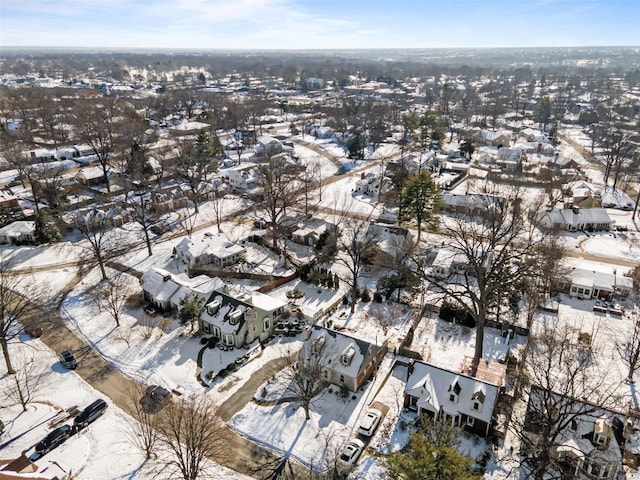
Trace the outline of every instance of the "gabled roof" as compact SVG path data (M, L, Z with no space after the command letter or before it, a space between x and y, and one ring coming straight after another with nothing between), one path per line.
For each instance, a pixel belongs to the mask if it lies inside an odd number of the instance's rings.
M307 342L314 342L321 338L324 343L324 348L329 358L329 363L325 366L340 374L355 378L364 370L369 361L381 347L380 346L352 336L316 325L314 325L310 332ZM349 354L351 358L349 364L345 364L340 360L343 353L348 351L353 348L353 355Z
M413 370L408 379L405 390L407 394L418 398L418 405L426 409L437 412L441 410L451 415L464 414L489 423L491 419L499 390L499 386L456 372L437 367L427 363L415 361L413 365ZM479 410L473 410L473 404L475 400L480 400L483 407ZM449 398L451 393L456 393L457 401L452 403Z
M566 225L592 224L610 224L614 222L609 216L606 210L602 208L594 208L588 209L584 208L575 211L572 209L555 209L547 213L549 219L553 224Z
M211 255L220 259L224 259L232 256L232 255L241 253L245 251L244 247L232 242L226 234L220 233L215 234L207 232L199 241L186 238L182 239L175 248L178 251L186 250L194 258L204 255Z

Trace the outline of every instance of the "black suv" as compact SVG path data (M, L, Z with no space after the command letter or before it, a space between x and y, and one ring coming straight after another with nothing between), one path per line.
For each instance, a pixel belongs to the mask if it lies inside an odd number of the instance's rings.
M77 362L75 358L71 352L66 350L60 353L60 360L63 366L67 368L72 370L76 368L77 366Z
M81 429L94 421L102 415L103 415L105 411L108 406L106 402L102 399L98 399L85 408L79 415L75 417L74 422L77 429Z
M43 439L35 446L35 450L38 454L43 455L55 448L61 444L71 435L72 431L72 427L66 424L62 426L57 428L52 431Z

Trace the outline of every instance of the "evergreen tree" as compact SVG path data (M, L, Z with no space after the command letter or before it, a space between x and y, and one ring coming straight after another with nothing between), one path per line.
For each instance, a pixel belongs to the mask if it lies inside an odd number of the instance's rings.
M423 425L423 430L412 435L408 445L403 451L395 452L384 458L383 462L386 468L385 478L389 480L479 480L483 477L472 468L473 460L461 454L457 449L459 442L456 429L443 422L432 422L428 420Z
M41 244L55 243L60 240L61 234L56 224L50 220L46 211L41 209L36 215L34 224L34 237L37 242Z
M201 311L204 305L204 299L191 295L187 295L181 302L181 307L178 315L181 325L190 325L190 332L193 332L195 323L197 323Z
M407 180L401 194L399 221L403 223L415 220L417 224L418 232L417 242L421 239L421 228L424 222L433 226L437 225L437 219L435 215L441 204L440 190L429 173L425 171L422 171Z

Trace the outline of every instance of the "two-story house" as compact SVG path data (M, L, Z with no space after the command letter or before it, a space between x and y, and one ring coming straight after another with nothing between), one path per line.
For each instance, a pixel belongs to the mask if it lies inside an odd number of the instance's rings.
M500 387L476 378L419 361L413 361L409 364L404 403L406 408L427 415L436 420L449 422L453 426L461 427L469 431L482 436L488 435Z
M237 290L232 291L227 288L211 293L201 313L199 320L199 328L201 332L212 335L220 339L224 345L237 348L250 344L256 340L264 341L272 335L276 321L280 318L284 311L285 302L255 291Z
M183 238L174 248L175 255L178 262L190 268L206 266L211 266L217 268L223 268L236 264L244 258L245 254L245 248L231 241L228 236L223 233L215 233L207 232L198 239Z

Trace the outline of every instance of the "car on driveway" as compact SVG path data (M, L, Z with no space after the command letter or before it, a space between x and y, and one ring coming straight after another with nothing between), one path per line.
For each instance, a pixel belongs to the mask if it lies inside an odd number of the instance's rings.
M356 464L358 459L365 447L364 442L358 439L351 439L340 453L337 461L339 466L344 469L348 469Z
M72 429L70 425L66 424L53 430L43 439L38 443L36 444L35 449L36 453L43 455L52 450L64 442L72 433Z
M67 350L65 350L60 353L60 361L65 368L73 370L77 367L77 362L75 358L71 352Z
M382 416L382 412L379 410L373 408L368 410L364 418L359 427L358 432L362 435L368 437L372 436L379 424L380 420Z
M86 407L80 414L75 417L74 422L75 425L78 430L83 428L94 421L102 415L103 415L109 405L102 399L98 399Z

